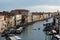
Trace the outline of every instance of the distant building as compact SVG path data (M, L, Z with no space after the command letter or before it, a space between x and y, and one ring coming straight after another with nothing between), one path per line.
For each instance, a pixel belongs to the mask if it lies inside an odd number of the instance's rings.
M28 23L31 23L33 20L32 14L31 16L28 16Z
M48 18L48 13L43 13L44 19Z
M45 13L47 12L32 12L32 17L33 15L32 19L33 17L33 21L44 20L42 19L50 18L52 14L49 12Z
M32 14L33 18L33 21L37 21L43 19L43 14L42 13L34 12Z
M21 25L19 24L25 22L25 24L28 20L28 16L29 10L21 9L14 9L16 10L12 10L11 13L15 13L16 15L15 14L16 20L16 24L14 25Z

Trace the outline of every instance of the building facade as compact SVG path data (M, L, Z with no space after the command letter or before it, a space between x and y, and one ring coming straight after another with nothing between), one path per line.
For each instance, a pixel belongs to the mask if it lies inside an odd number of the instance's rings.
M28 16L29 10L21 9L14 9L16 10L12 10L11 13L15 13L16 14L15 17L15 25L20 25L22 23L27 23L28 21Z
M14 14L9 13L4 11L5 12L0 12L0 32L4 32L4 30L8 27L13 27L14 25L14 16L13 18Z
M35 21L36 21L44 19L43 18L43 14L39 12L40 13L37 12L36 12L32 13L33 18L32 16L34 22Z

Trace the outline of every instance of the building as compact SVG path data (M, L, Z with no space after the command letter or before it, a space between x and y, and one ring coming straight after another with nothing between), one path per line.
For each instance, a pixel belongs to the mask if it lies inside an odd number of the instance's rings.
M44 19L52 17L52 13L48 12L32 12L32 17L33 15L32 19L33 17L33 21L43 20Z
M14 9L16 10L12 10L11 13L15 13L16 14L15 17L15 25L20 25L22 23L27 23L28 21L28 16L29 10L23 9Z
M35 21L36 21L44 19L43 18L43 14L39 12L33 12L32 14L33 18L32 16L34 22Z
M43 12L44 19L52 17L52 13L50 12Z
M32 15L30 16L28 16L28 23L29 23L33 22L33 18Z
M14 25L14 16L13 18L14 14L8 12L2 11L4 12L0 12L0 32L2 32L8 27L13 27Z

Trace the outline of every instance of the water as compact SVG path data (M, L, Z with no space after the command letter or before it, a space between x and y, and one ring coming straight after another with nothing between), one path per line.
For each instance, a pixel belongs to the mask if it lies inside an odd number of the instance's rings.
M1 37L1 33L0 35L0 40L6 40L5 37Z
M44 27L43 24L47 22L45 21L42 21L38 22L32 25L29 25L21 35L19 35L22 39L23 40L46 40L44 39L48 40L50 40L50 37L45 35L45 33L43 31ZM48 20L49 22L48 23L52 22L53 20L52 19L54 18L52 18ZM40 28L40 30L37 29ZM46 39L46 36L48 38Z
M39 22L38 22L28 26L20 35L17 36L19 36L23 39L21 40L43 40L47 39L45 40L50 40L49 37L50 36L46 36L49 38L46 39L46 37L45 32L44 34L43 30L45 26L42 25L46 23L46 21L41 21ZM53 18L50 18L48 21L48 23L52 22L53 20ZM5 38L0 37L1 40L5 40ZM37 29L40 28L40 30Z

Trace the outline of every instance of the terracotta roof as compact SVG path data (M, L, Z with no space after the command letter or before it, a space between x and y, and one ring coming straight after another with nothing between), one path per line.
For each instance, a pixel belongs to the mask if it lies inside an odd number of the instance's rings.
M0 15L6 15L11 16L15 15L15 14L3 11L4 12L0 12Z
M32 15L42 15L44 13L37 12L33 12Z
M32 14L37 15L49 14L52 14L49 12L32 12Z
M13 12L18 12L16 11L21 12L25 12L23 11L28 12L29 12L29 10L23 9L17 9L10 11Z

